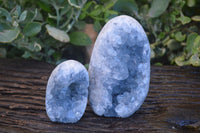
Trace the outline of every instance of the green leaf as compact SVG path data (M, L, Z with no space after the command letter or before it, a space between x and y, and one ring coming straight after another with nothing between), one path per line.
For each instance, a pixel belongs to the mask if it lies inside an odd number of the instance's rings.
M170 31L170 29L168 25L165 25L164 28L165 31L168 32Z
M6 49L4 48L0 48L0 58L5 58L7 53Z
M25 25L27 26L25 26L23 31L25 36L29 36L27 37L33 36L37 34L41 31L41 23L35 22L30 22Z
M15 8L16 10L15 11L17 12L17 16L19 16L21 13L21 8L18 4Z
M79 20L83 20L86 16L87 14L84 12L83 11L79 17Z
M28 11L27 14L26 19L22 22L25 24L31 22L37 18L38 16L38 11L36 8L35 11Z
M196 37L197 39L198 34L196 33L192 33L187 37L186 48L186 49L188 53L192 53L193 48Z
M171 33L170 36L173 40L175 38L175 34L173 33Z
M86 23L83 21L78 21L74 24L74 28L75 27L79 30L84 30Z
M179 56L175 58L175 62L178 66L189 65L189 62L187 61L185 61L185 57L183 56Z
M0 31L12 29L11 28L7 23L0 23Z
M159 66L163 66L163 64L159 62L157 62L153 65Z
M28 43L29 44L22 46L32 52L39 52L42 48L40 44L36 42L32 42Z
M169 39L171 40L167 41L165 45L167 45L167 47L168 47L170 51L174 51L180 48L181 47L180 43L179 43L173 39Z
M49 35L53 37L53 38L62 42L69 42L70 40L70 39L67 33L66 32L56 28L49 25L46 25L46 28Z
M9 43L16 39L18 36L20 32L20 30L18 29L15 29L11 30L5 30L1 32L0 33L0 42L3 43Z
M37 0L36 2L39 6L40 8L49 13L51 12L51 8L49 2L46 2L41 0Z
M97 6L97 8L90 12L90 15L93 16L97 16L101 14L102 11L103 13L103 9L104 10L102 6Z
M136 2L134 1L136 0L116 0L118 1L114 4L113 8L115 11L128 13L128 14L132 15L133 13L137 13L138 11L138 6Z
M148 13L149 9L149 5L147 4L145 4L141 6L140 9L140 13L139 11L140 15L140 16L145 17L146 17L146 16Z
M56 64L57 63L59 62L57 61L61 61L62 54L59 52L57 51L52 54L54 55L52 55L55 60L57 60ZM62 58L62 60L63 60L63 59ZM66 60L66 59L65 58L65 60Z
M158 37L159 39L163 39L165 37L165 33L163 32L161 32Z
M181 42L185 40L186 36L187 35L182 35L182 33L181 32L177 32L175 35L175 37L176 41L177 41Z
M88 7L92 7L90 6L97 4L93 1L89 1L91 2L87 2L82 10L85 11L86 11L90 8Z
M160 57L164 56L164 55L166 52L166 48L162 47L163 48L158 48L154 51L156 52L156 56Z
M200 22L200 16L193 16L191 19L194 21Z
M197 25L192 25L189 27L188 28L189 31L198 33L199 31L199 27L198 29Z
M41 51L41 49L42 49L40 44L36 42L35 41L33 47L34 45L34 51L37 52Z
M47 53L48 56L50 56L55 53L55 50L53 49L49 49Z
M99 21L96 20L94 23L93 27L96 32L98 33L101 29L102 27Z
M0 17L3 16L5 16L7 21L11 22L12 20L10 13L5 9L4 8L0 8Z
M18 18L20 16L21 12L21 8L18 4L13 10L11 13L11 16L15 18Z
M193 65L194 66L200 66L200 59L198 54L195 54L191 56L189 60L189 63Z
M73 32L69 34L71 42L70 40L70 42L75 45L80 46L86 46L92 44L92 41L88 35L82 32Z
M104 20L106 23L111 19L117 16L118 14L119 13L113 10L109 10L105 12L104 15Z
M37 11L37 15L34 20L39 21L44 21L43 18L42 14L40 13L42 12Z
M192 49L193 54L195 54L199 52L200 54L200 35L198 35L194 41L193 51Z
M114 2L110 2L107 6L106 4L105 10L107 11L114 6L115 3Z
M83 20L87 15L89 13L88 10L90 7L94 7L96 4L96 2L92 1L90 1L86 3L83 8L80 16L79 15L79 20Z
M174 14L170 14L170 15L169 19L173 22L171 23L176 23L176 15Z
M182 16L177 19L177 20L182 21L180 22L184 25L191 22L191 19L189 17L182 15Z
M21 56L26 59L30 57L31 57L31 53L29 51L25 51L23 55Z
M36 16L37 18L38 12L37 8L36 7L33 18L32 17L31 21L35 20Z
M192 7L195 6L196 2L196 0L187 0L187 5L188 7Z
M151 58L155 58L156 54L152 48L151 49Z
M27 12L27 14L25 20L23 22L24 24L28 23L33 19L34 15L34 13L32 12Z
M153 0L152 5L151 3L151 7L149 11L148 16L152 18L160 16L163 12L164 13L168 6L170 2L170 0Z
M27 10L23 11L21 15L20 14L19 22L24 21L25 20L27 15L27 11L25 11Z

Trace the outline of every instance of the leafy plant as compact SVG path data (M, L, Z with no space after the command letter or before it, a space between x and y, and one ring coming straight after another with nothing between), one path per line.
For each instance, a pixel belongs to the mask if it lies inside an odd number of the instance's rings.
M26 50L32 52L37 52L41 50L41 46L37 40L38 39L30 39L30 37L33 37L41 31L42 22L36 22L37 20L38 11L37 9L33 12L28 12L27 10L21 11L21 7L18 5L15 7L9 12L5 9L4 8L0 8L0 18L1 16L0 23L0 30L1 28L0 35L0 43L8 43L6 44L0 44L6 47L8 47L7 44L8 44L17 48L20 49ZM6 51L4 47L0 49L4 49L4 51ZM35 57L32 58L36 58L36 55ZM37 60L39 58L38 56Z
M74 30L78 30L75 26L78 20L81 10L86 2L86 0L60 0L56 1L52 0L26 1L27 0L17 2L2 0L0 4L1 5L0 12L0 53L1 51L0 57L14 57L31 58L39 60L45 59L48 62L53 63L60 62L62 57L62 53L66 47L66 46L71 44L85 46L91 44L91 39L81 31L77 32L81 34L74 34ZM85 43L80 44L80 42L74 41L78 38L83 38L85 41ZM31 2L31 5L27 4Z
M99 32L101 30L102 26L103 25L110 19L118 15L118 12L113 10L112 7L114 6L115 2L115 0L108 0L106 1L102 1L98 3L95 1L90 1L87 3L86 4L82 10L82 12L79 18L79 20L83 20L87 22L92 23L94 24L94 28L96 32Z
M124 14L124 13L132 16L139 20L145 29L150 41L152 50L151 54L152 60L155 64L176 64L180 66L187 65L200 66L200 44L199 40L200 36L199 30L200 12L199 7L200 9L200 2L196 0L163 0L165 1L157 0L141 0L143 1L135 0L117 0L114 6L114 10L118 11Z
M99 32L104 24L111 18L121 14L126 14L134 17L142 24L147 34L150 41L152 63L158 65L168 64L200 66L200 24L200 1L196 0L115 0L91 0L86 3L86 0L36 0L38 1L30 0L17 1L7 0L0 0L0 57L14 57L31 58L39 60L44 60L50 63L58 63L63 60L62 57L65 49L72 46L77 47L90 45L92 41L83 31L86 23L93 23L95 31Z

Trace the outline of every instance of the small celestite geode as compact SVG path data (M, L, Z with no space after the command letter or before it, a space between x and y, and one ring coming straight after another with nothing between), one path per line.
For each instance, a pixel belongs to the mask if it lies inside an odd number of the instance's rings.
M84 66L80 63L76 61L72 60L69 60L62 63L55 68L52 73L48 81L46 92L46 97L45 101L46 109L47 114L51 121L55 122L70 123L74 123L78 121L83 116L87 104L88 94L89 78L88 73Z
M103 28L98 36L94 47L89 66L89 75L90 79L89 94L89 101L92 108L97 115L109 117L121 117L123 118L128 117L138 110L144 101L147 95L149 87L150 75L150 47L148 39L141 25L133 18L128 16L123 15L114 18L109 21Z

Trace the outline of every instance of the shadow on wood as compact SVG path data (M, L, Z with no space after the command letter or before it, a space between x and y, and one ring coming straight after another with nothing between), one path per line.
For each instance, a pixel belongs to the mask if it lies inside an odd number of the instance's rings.
M36 61L10 60L0 59L0 132L25 132L29 133L34 132L92 132L96 131L99 132L168 132L200 132L200 68L190 67L162 66L152 66L151 71L151 80L149 93L144 103L141 107L135 114L128 118L110 118L100 117L94 114L90 106L88 105L85 113L81 120L74 124L68 124L52 123L48 118L45 111L45 91L48 78L55 66L45 63Z

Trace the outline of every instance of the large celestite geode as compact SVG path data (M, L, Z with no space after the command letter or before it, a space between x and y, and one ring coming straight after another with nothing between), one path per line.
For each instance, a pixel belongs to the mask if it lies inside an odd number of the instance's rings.
M69 60L62 63L55 68L52 73L48 81L46 92L46 100L45 98L46 110L47 114L51 121L55 122L70 123L74 123L78 121L83 116L87 104L88 94L89 78L88 73L84 66L80 63L76 61L70 60Z
M91 106L93 110L97 115L109 117L121 117L123 118L128 117L138 110L144 101L147 95L149 87L150 75L150 47L149 42L145 33L141 25L133 18L128 16L123 15L114 18L109 21L103 28L98 37L95 43L89 66L89 76L90 80L89 93L89 101Z

